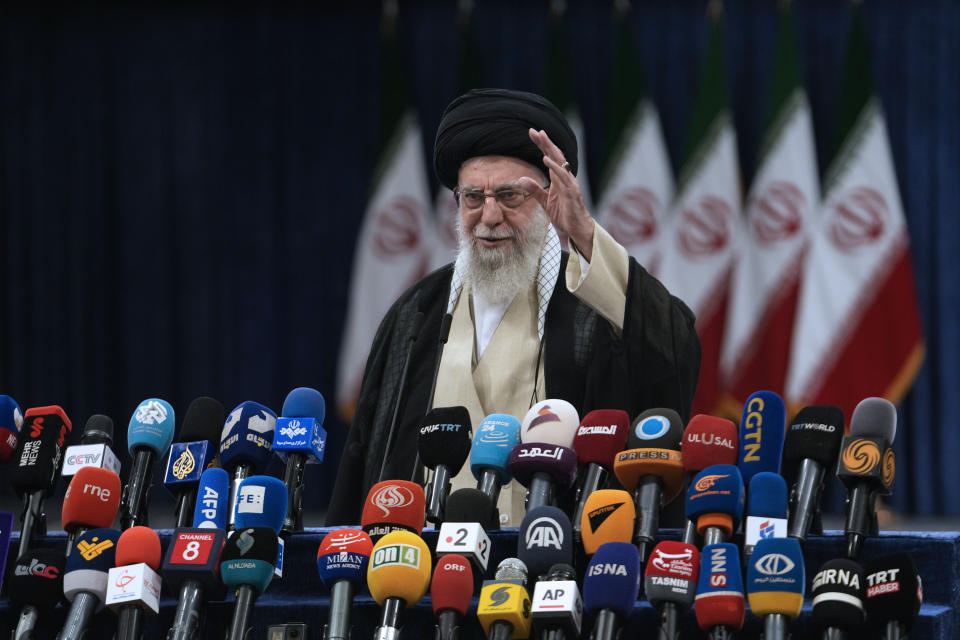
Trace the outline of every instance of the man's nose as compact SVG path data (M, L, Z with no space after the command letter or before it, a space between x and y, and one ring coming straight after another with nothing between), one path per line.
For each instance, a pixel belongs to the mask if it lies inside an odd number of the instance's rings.
M504 218L502 208L494 196L486 196L481 212L481 222L490 228L503 222Z

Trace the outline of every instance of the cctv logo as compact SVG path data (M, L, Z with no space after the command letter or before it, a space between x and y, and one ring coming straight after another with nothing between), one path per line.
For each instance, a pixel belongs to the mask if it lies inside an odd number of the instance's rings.
M237 498L237 513L263 513L263 507L265 492L265 486L243 486Z
M528 528L525 537L526 548L535 547L543 548L552 547L562 551L563 537L563 532L560 526L554 519L544 516L533 521Z

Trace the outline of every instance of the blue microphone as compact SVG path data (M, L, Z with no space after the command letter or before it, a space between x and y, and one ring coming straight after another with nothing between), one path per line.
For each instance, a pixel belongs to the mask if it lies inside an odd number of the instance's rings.
M222 469L213 467L204 471L201 476L198 489L192 524L194 528L203 528L226 529L230 502L229 483L229 475Z
M177 440L171 446L165 474L164 483L168 490L176 496L175 519L175 527L186 527L190 525L201 474L214 463L217 453L220 432L224 421L224 409L222 404L214 398L206 397L198 397L191 402L185 413Z
M583 588L583 604L585 611L596 615L595 619L592 638L596 640L612 640L616 637L620 624L628 619L638 598L641 576L640 560L637 548L632 543L618 542L608 542L599 546L592 557L584 575Z
M769 391L757 391L750 395L744 403L740 425L739 438L740 445L738 464L744 482L748 483L756 473L767 471L779 473L786 426L786 410L782 398L776 393Z
M745 613L745 601L742 576L737 546L729 543L705 544L701 554L701 566L694 606L697 621L701 629L722 637L733 637L733 631L741 629L744 621Z
M257 596L266 589L273 577L275 564L278 556L278 537L276 531L269 527L257 527L239 528L227 541L221 554L220 563L220 571L223 581L228 587L236 588L236 596L231 623L227 637L233 640L241 640L246 637L254 602Z
M757 542L762 539L783 538L787 537L787 516L788 490L786 482L782 476L773 472L760 472L753 476L749 484L744 532L744 557L748 560Z
M278 479L270 476L258 475L248 477L241 481L238 488L235 509L234 520L236 529L255 527L268 527L279 533L283 525L287 508L287 489L284 483Z
M71 549L66 563L63 580L65 598L72 603L63 628L58 638L62 640L79 640L84 636L86 628L94 611L105 601L109 570L115 566L116 545L121 532L114 529L97 528L89 530L79 536Z
M803 556L799 541L794 538L763 538L755 546L747 571L747 596L752 613L764 619L764 640L784 640L788 637L787 628L788 622L799 616L803 603L805 591L805 570Z
M272 452L272 445L276 422L276 414L266 406L252 401L245 401L239 405L228 415L221 434L220 451L221 466L233 475L228 528L232 531L236 490L243 479L252 474L261 473L269 462Z
M737 466L721 464L708 466L696 475L688 490L685 509L687 519L695 521L697 532L704 536L705 544L717 543L729 539L738 526L743 515L744 505L744 488L742 478Z
M477 488L485 493L494 507L497 503L501 487L509 483L513 477L508 468L508 459L513 448L520 443L521 423L516 417L506 414L489 414L476 428L469 457L471 471L478 482Z
M175 414L171 405L162 399L150 398L139 404L130 420L127 435L128 450L133 458L133 462L127 483L124 488L120 507L121 529L126 529L136 525L148 526L147 509L149 494L152 483L152 471L155 460L164 456L170 448L175 433Z
M288 503L282 531L289 532L303 530L302 510L305 464L322 462L324 456L327 434L322 425L325 414L325 401L321 393L309 387L298 387L288 393L282 408L282 417L278 418L274 435L273 448L286 463L283 480L288 490Z

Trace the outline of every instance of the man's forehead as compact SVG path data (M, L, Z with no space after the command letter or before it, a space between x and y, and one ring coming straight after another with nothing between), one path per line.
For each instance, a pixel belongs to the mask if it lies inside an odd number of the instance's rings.
M480 156L468 159L461 165L459 175L459 182L461 186L469 185L476 186L494 186L513 183L524 177L528 177L542 184L545 180L543 172L531 164L521 159L509 156Z

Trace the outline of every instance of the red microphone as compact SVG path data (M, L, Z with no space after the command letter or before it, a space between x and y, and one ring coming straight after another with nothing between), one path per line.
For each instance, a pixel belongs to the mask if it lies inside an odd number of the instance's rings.
M90 529L101 528L111 528L118 511L121 494L121 482L119 476L110 469L89 466L81 468L71 479L63 499L62 514L63 529L69 534L67 546L68 554L73 548L76 537Z
M575 493L575 509L572 521L575 540L582 540L582 515L588 496L605 484L610 470L613 466L615 456L624 449L630 426L630 417L625 411L616 409L592 410L581 420L573 444L580 469L577 478Z
M707 467L716 464L737 464L739 448L739 438L737 426L730 420L704 414L698 414L691 418L686 427L681 444L681 455L688 482L698 473ZM695 521L687 520L682 538L684 543L697 544L697 534Z
M393 531L407 531L420 535L425 519L425 495L422 487L414 482L402 480L384 480L372 486L368 494L361 516L361 527L370 537L374 544L384 535Z
M124 531L119 537L116 547L116 566L109 573L105 605L115 610L118 614L117 640L135 640L142 637L145 611L159 612L161 580L157 572L162 556L160 539L156 531L144 526L134 526Z
M660 541L654 549L646 565L645 592L650 603L661 610L661 637L670 638L678 638L678 622L679 614L686 610L693 604L696 593L700 567L700 553L694 545L675 541Z
M470 563L466 558L458 554L448 554L439 559L432 578L430 592L434 612L438 619L438 640L453 640L458 637L460 620L466 615L474 590L474 579Z

